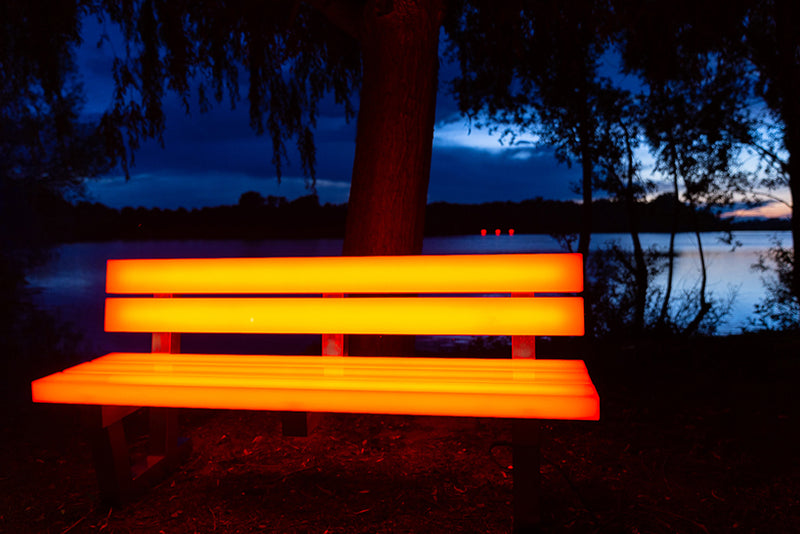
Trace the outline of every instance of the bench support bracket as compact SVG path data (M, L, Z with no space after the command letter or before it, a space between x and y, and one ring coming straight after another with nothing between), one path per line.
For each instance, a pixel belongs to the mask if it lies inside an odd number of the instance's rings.
M284 436L299 437L307 437L318 425L322 418L321 413L301 412L281 412L282 432ZM323 334L321 341L321 356L347 356L347 351L345 341L346 337L342 334ZM323 296L327 298L344 298L343 294L338 293L334 294L324 294Z
M130 450L124 420L120 418L104 422L103 411L109 407L86 407L88 438L91 444L100 497L103 504L109 506L119 505L135 498L161 479L188 457L192 447L189 440L177 438L176 424L177 420L175 410L148 408L140 409L149 411L149 426L150 432L146 450L135 459Z
M101 499L106 505L118 505L134 498L166 475L187 457L191 449L190 440L179 438L177 408L145 408L110 406L88 407L88 425ZM142 458L137 461L133 460L126 435L124 418L141 410L148 410L148 442ZM180 333L153 333L152 338L152 352L167 353L180 353ZM156 295L156 297L170 297L170 295Z

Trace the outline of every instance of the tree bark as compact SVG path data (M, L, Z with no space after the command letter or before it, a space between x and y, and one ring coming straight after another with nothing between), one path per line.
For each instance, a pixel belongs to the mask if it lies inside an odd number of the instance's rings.
M425 210L429 180L438 78L438 56L439 34L443 13L443 0L371 1L364 8L359 33L362 48L363 76L357 125L356 146L343 251L344 255L420 254L422 250ZM388 336L350 336L349 354L393 355L413 352L413 338L400 339Z
M628 216L629 232L632 238L634 253L634 267L633 271L635 287L634 292L635 298L634 307L634 335L636 339L640 338L644 330L647 299L648 281L648 271L644 256L639 233L639 226L638 205L634 189L635 166L630 132L625 128L624 138L627 164L627 181L625 193L625 200Z
M582 176L581 187L582 191L581 224L578 248L578 252L584 256L584 261L587 261L589 252L592 227L593 223L592 218L593 194L592 189L594 160L589 148L582 149ZM581 144L588 144L588 142Z
M681 205L680 202L679 177L680 167L676 145L676 141L671 134L668 137L667 149L669 152L669 171L672 178L673 192L674 196L673 201L673 215L671 223L670 238L668 253L668 263L667 284L659 316L656 323L657 328L664 329L667 323L674 275L675 239L677 231L679 214Z
M798 32L800 25L800 18L797 14L795 1L780 0L774 3L774 15L776 38L776 47L779 68L773 74L781 95L781 102L779 112L785 128L784 135L784 146L789 155L787 164L791 199L791 224L793 251L793 272L791 292L800 300L800 234L800 103L797 96L800 89L800 66L797 61L797 48L800 43Z
M707 277L707 270L702 242L697 215L697 207L694 201L690 201L690 205L693 215L693 220L698 251L701 268L701 284L698 297L699 301L699 308L693 320L688 324L683 333L685 335L693 335L698 329L703 319L711 309L711 304L706 300Z
M658 328L664 329L667 323L674 275L675 241L677 230L680 205L677 170L673 168L672 172L673 182L673 215L671 223L670 238L668 252L668 263L667 284L659 316L656 324Z
M800 302L800 242L800 106L793 102L786 102L782 111L782 118L785 126L784 141L784 146L788 154L787 166L791 199L791 223L793 254L793 272L791 284L791 292ZM795 67L797 72L795 81L788 84L800 87L800 68ZM785 100L795 100L797 96L787 96ZM792 76L788 72L787 77Z
M582 193L581 222L578 247L578 251L583 257L584 297L586 301L585 312L585 326L587 338L593 336L594 330L594 316L592 307L595 300L587 273L591 237L593 226L593 187L595 167L595 156L592 141L595 131L588 99L587 84L585 78L579 89L579 97L581 103L579 125L579 138L581 158L582 177L581 186Z
M373 0L366 3L359 32L362 47L363 77L357 125L356 147L348 209L344 247L344 255L419 254L422 249L425 209L429 179L438 77L438 47L444 0L377 2Z
M791 225L793 249L793 269L792 292L795 297L800 301L800 188L800 130L791 140L787 138L785 142L787 150L790 152L789 157L789 181L792 205L791 212ZM795 121L800 123L800 117L796 117Z

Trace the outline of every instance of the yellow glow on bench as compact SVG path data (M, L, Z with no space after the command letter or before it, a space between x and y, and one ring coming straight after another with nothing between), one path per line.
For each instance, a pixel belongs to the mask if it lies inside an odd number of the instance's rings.
M391 256L351 257L187 259L108 260L107 269L107 293L118 294L325 293L487 293L520 292L559 293L579 292L583 291L582 258L580 254L516 254L510 255Z
M107 267L107 292L142 297L106 299L105 329L111 332L466 335L523 336L584 335L583 298L570 296L531 297L533 293L576 293L582 291L582 257L578 254L523 254L436 256L109 260ZM599 419L599 398L582 361L574 360L355 357L244 355L222 354L113 353L32 382L33 402L108 405L240 409L310 412L337 412L550 419ZM446 294L501 294L492 296L423 296ZM256 294L283 295L279 297L255 298ZM359 293L383 295L372 298Z
M263 356L114 353L32 382L33 402L292 411L302 411L557 419L599 419L599 400L583 362L575 360L481 360L477 359L292 356Z
M105 330L111 332L248 333L317 333L451 335L583 335L583 299L578 297L532 298L478 298L474 297L400 298L106 298Z

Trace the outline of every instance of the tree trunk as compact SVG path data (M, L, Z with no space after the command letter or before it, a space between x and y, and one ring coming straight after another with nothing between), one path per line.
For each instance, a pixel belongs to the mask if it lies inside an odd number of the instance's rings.
M590 149L583 150L582 161L582 194L581 225L579 238L578 251L584 255L584 262L588 257L591 237L592 221L592 186L593 168L594 164Z
M800 301L800 251L800 212L800 105L787 102L784 106L782 117L785 126L784 141L784 146L788 154L787 166L791 199L791 223L793 254L793 270L791 290L793 295ZM795 68L798 72L796 85L800 84L800 68ZM798 97L794 94L789 100L794 100Z
M593 181L595 161L591 140L594 134L594 129L591 123L592 119L586 90L582 86L581 91L581 101L583 105L579 125L579 139L581 155L582 177L581 185L582 193L581 222L578 247L578 251L583 257L584 297L586 301L585 312L585 330L588 338L592 336L594 331L594 316L592 307L595 300L587 273L587 267L589 260L589 253L593 221L592 213L593 203Z
M782 100L780 115L785 127L784 138L784 145L789 155L788 160L789 187L791 195L792 210L791 223L793 251L793 263L792 292L800 301L800 102L798 102L798 89L800 89L800 66L797 61L797 49L800 39L798 35L799 18L797 14L795 2L786 0L775 2L775 11L774 16L777 41L776 45L780 67L774 75L780 78L776 81L780 89Z
M706 300L707 277L707 271L699 226L699 222L697 216L696 205L693 201L689 203L693 214L693 219L700 263L701 265L701 284L699 292L699 309L692 321L688 324L683 333L686 335L693 335L698 329L703 319L711 309L711 304Z
M648 283L648 271L641 243L639 232L639 222L637 200L635 195L634 186L635 169L633 151L629 132L625 128L625 145L627 164L627 180L625 198L628 215L629 232L632 238L634 253L634 281L635 285L634 292L634 337L638 339L644 331Z
M420 254L422 250L425 210L429 180L438 78L439 33L443 14L443 0L378 2L367 1L363 12L359 34L362 49L363 77L357 125L356 146L343 251L344 255ZM408 344L388 337L350 337L350 354L391 354L409 351Z
M673 191L674 195L673 204L673 214L668 253L668 263L667 284L660 313L657 322L657 327L664 329L667 323L674 273L675 239L677 231L678 219L680 206L678 180L677 173L673 169Z
M348 209L344 248L344 255L419 254L422 249L425 209L429 179L437 89L439 33L442 15L442 0L395 1L391 3L370 1L365 7L360 32L363 62L363 79L357 125L356 147ZM384 3L394 10L381 12Z
M795 139L791 140L791 146L789 138L786 141L786 148L790 151L789 160L789 180L792 202L791 219L791 223L793 250L793 269L792 292L795 297L800 301L800 190L800 131ZM800 122L800 116L796 120Z

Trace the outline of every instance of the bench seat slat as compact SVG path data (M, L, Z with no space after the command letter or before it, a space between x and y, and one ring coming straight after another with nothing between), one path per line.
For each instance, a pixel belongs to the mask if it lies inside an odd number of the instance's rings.
M429 375L439 377L445 374L449 376L479 377L499 373L522 375L532 371L530 366L535 365L534 372L542 374L584 374L587 370L581 360L539 360L533 365L529 359L494 359L430 357L413 357L413 366L406 357L353 358L325 357L313 356L209 354L183 354L179 357L169 353L111 353L103 357L66 369L64 373L86 373L131 370L144 368L155 369L179 369L185 372L210 373L215 375L229 372L238 373L243 369L276 374L287 372L294 373L315 373L327 368L346 369L348 373L375 374L404 372L411 368L418 376Z
M283 411L331 411L335 412L596 420L599 416L598 396L582 361L572 360L492 360L494 367L469 367L466 359L278 356L247 356L253 365L237 369L234 365L221 374L213 364L214 357L221 363L227 362L231 355L153 354L152 362L147 362L147 355L111 354L33 382L33 400L37 402L235 409L259 409Z
M150 259L124 260L109 260L107 266L107 292L113 294L151 294L320 293L493 293L512 292L577 293L583 290L582 258L580 254L542 254L476 255L467 255L268 258Z
M447 297L422 297L416 298L106 298L105 330L111 332L247 333L280 333L291 334L314 333L447 335L584 335L583 298L577 297L506 298Z
M63 372L78 380L87 375L154 375L160 373L167 377L180 376L196 381L236 380L258 376L257 380L289 380L295 378L339 377L343 380L362 380L409 379L421 381L426 380L453 383L496 383L508 387L527 384L542 380L552 383L577 383L585 381L586 371L585 367L580 360L570 360L560 365L508 365L469 367L470 359L447 360L447 365L431 365L419 358L412 360L393 358L394 362L387 365L375 363L388 358L345 358L337 357L321 360L317 357L269 356L248 356L246 362L229 364L225 361L232 355L192 355L187 359L180 359L167 355L163 358L156 357L149 361L145 358L131 361L114 361L109 354L103 358L75 366Z

